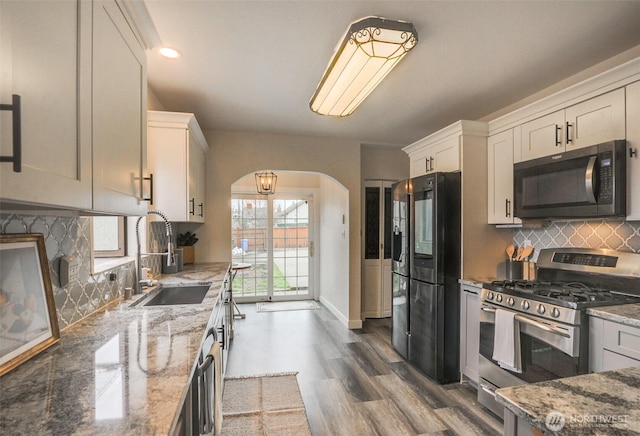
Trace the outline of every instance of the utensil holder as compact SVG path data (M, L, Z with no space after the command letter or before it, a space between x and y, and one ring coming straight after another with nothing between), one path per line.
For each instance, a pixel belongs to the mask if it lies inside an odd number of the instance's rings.
M522 278L526 280L536 280L537 275L536 264L537 263L529 261L525 261L521 263L523 264Z
M523 266L524 262L520 261L511 261L509 260L505 262L505 275L507 280L523 280Z

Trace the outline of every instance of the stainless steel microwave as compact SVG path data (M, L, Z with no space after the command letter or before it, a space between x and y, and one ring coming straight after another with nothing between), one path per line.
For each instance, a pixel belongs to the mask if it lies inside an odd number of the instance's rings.
M515 201L514 216L525 219L615 217L624 217L626 213L626 140L616 140L600 144L514 164L514 191Z

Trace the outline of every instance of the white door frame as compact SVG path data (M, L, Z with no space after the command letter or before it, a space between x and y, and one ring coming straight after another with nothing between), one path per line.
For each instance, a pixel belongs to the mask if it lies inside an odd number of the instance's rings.
M294 192L283 192L270 195L266 198L252 194L238 192L231 195L231 199L258 199L267 200L267 289L266 295L243 296L236 294L233 298L238 302L277 301L289 300L316 299L315 272L315 265L317 256L312 254L315 247L313 247L316 236L315 224L316 218L316 214L314 206L314 194L305 189L304 193L297 194ZM295 199L306 200L308 209L308 233L309 245L308 268L308 287L307 292L301 295L292 295L278 296L274 295L274 288L273 284L274 268L273 229L274 227L273 200L280 200ZM251 274L249 269L246 274ZM239 275L244 274L240 270Z

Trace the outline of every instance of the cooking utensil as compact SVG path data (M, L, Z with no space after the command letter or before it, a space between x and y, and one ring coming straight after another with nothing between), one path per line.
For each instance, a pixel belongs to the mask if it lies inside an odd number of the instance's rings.
M523 248L522 246L517 248L517 253L515 259L517 261L521 261L522 259L522 255L524 251L524 246Z
M506 253L508 257L508 260L512 260L515 252L515 248L513 244L511 245L509 245L506 249Z
M523 260L529 258L533 252L534 248L533 246L525 246L523 250L521 256L522 257L518 260Z

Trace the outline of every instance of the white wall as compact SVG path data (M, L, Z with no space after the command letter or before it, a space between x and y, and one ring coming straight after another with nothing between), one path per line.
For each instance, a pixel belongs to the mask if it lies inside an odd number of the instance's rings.
M361 171L363 180L372 179L396 181L407 179L410 175L410 163L409 156L403 151L401 146L362 145L361 154Z
M348 277L337 276L348 289L337 297L327 298L327 302L340 311L343 321L351 328L361 327L361 291L360 264L361 260L360 227L361 178L360 143L340 139L242 132L218 131L204 131L210 150L207 156L206 183L207 187L206 222L196 230L203 243L196 244L196 257L199 262L216 261L229 262L231 234L230 209L231 185L243 176L261 170L314 172L329 175L348 190L348 230L345 234L349 245L342 253L347 252L342 268L348 270ZM324 264L320 268L320 275L325 276ZM342 300L348 295L347 304ZM321 200L319 207L324 207Z
M322 178L319 202L320 228L319 255L319 269L322 273L320 280L320 299L323 304L331 309L342 322L348 325L353 323L338 314L348 314L349 302L349 290L347 286L350 271L349 254L349 192L343 187L328 178Z

